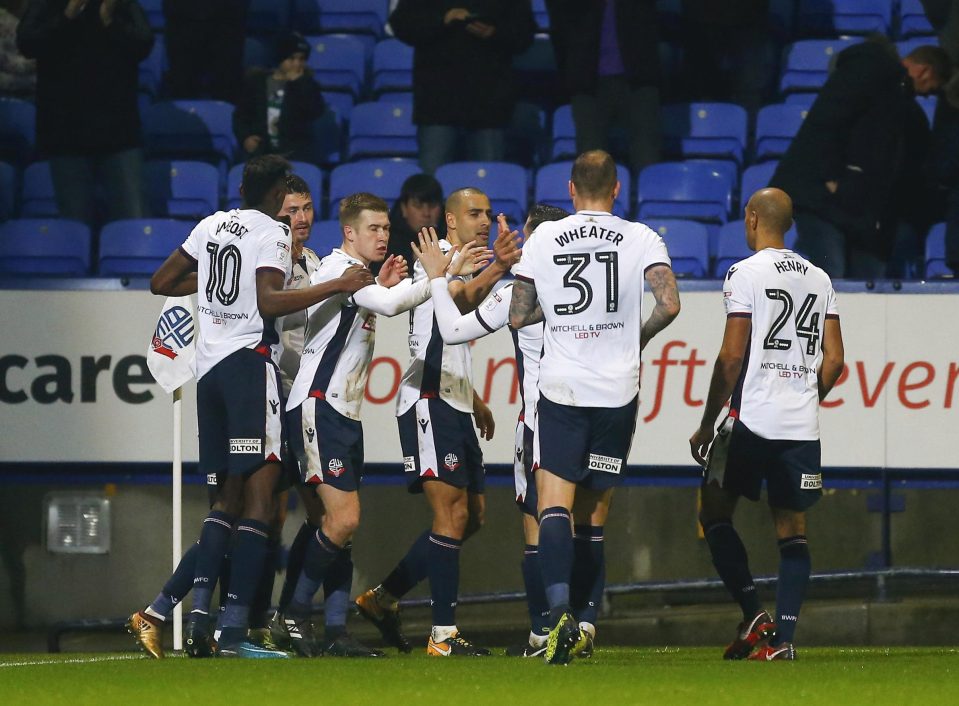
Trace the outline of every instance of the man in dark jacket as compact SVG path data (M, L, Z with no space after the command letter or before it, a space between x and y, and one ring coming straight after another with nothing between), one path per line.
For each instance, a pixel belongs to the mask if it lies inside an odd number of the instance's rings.
M870 279L884 276L904 203L897 187L918 178L922 156L915 153L928 143L928 126L913 96L935 92L948 79L950 67L946 53L938 47L920 47L901 60L887 41L867 41L840 52L835 67L774 174L770 185L785 190L793 199L798 237L796 248L834 278Z
M466 140L465 159L497 162L504 158L505 128L512 116L516 98L512 65L513 57L530 46L535 29L530 0L400 0L389 20L396 38L414 47L413 85L414 101L414 121L417 125L421 168L430 175L438 166L457 159L459 142Z
M280 153L294 160L315 161L311 146L312 123L325 112L326 106L319 86L306 66L311 45L298 33L287 33L277 41L277 68L272 70L254 69L247 76L242 94L233 117L234 132L246 158L271 153Z
M96 184L104 185L109 220L145 216L141 173L143 160L137 99L138 63L149 54L154 39L142 9L135 0L33 0L18 26L17 45L25 56L37 59L37 144L40 155L49 158L60 216L88 222L93 221Z
M557 65L564 76L571 101L578 153L597 149L609 151L609 128L616 124L621 125L628 138L629 166L637 171L659 159L660 146L658 29L655 0L604 0L585 2L578 0L547 0Z

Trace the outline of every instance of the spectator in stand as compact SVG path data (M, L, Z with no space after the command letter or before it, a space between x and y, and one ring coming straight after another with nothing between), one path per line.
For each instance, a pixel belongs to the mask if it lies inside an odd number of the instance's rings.
M768 38L769 0L681 0L682 67L680 84L685 90L684 100L730 101L740 104L753 114L766 102L775 64L774 48Z
M388 20L396 37L414 48L413 86L414 102L413 119L417 126L421 168L430 175L436 168L461 156L468 160L499 161L505 157L505 129L512 117L516 96L512 59L531 45L535 27L530 0L464 0L460 3L443 0L400 0ZM457 146L465 142L465 154L458 154Z
M1 0L0 5L0 94L18 96L32 95L36 84L36 62L26 58L21 54L16 45L17 26L30 0Z
M37 59L37 144L40 155L49 158L60 216L93 223L96 187L103 186L108 220L145 217L142 178L143 157L138 104L138 63L150 53L154 38L143 11L135 0L32 0L17 30L17 44L24 56Z
M660 146L658 29L655 0L601 0L590 2L575 0L547 0L557 65L564 76L569 93L576 132L576 149L579 154L592 150L610 151L609 132L614 125L620 125L628 137L628 165L636 171L659 160Z
M422 228L435 227L439 238L445 237L445 226L441 218L444 199L441 185L435 178L427 174L416 174L407 178L401 186L401 192L390 212L390 238L388 244L388 255L402 255L412 271L414 259L411 246Z
M889 260L904 213L904 198L897 190L901 185L923 181L919 166L928 142L928 124L914 97L937 91L948 79L952 69L944 49L927 45L916 49L900 60L889 40L876 38L847 48L838 55L836 64L769 184L792 195L798 238L796 249L834 278L872 279L885 277Z
M196 99L209 98L236 103L242 89L242 64L246 21L250 0L163 0L164 31L169 68L166 78L166 93L172 99Z
M246 158L271 153L280 153L292 160L313 161L312 138L312 124L327 110L320 87L306 66L311 45L298 33L286 33L277 42L277 68L270 70L252 69L247 76L241 98L234 114L234 132Z

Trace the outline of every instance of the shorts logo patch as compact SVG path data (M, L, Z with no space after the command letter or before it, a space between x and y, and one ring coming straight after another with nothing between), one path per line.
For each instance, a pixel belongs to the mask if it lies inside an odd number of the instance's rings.
M404 466L404 472L415 472L415 456L405 456L403 460Z
M337 477L341 476L344 470L344 464L340 459L334 458L328 462L328 471L333 477Z
M802 474L800 486L802 490L818 490L822 488L822 481L821 474Z
M217 473L211 473L207 475L207 485L216 487L218 485L217 478Z
M261 439L255 438L238 438L234 439L230 439L230 454L257 454L261 453Z
M590 454L588 464L588 470L593 471L599 471L617 474L621 473L623 460L619 458L612 457L596 454Z
M457 455L452 453L448 453L444 458L444 466L447 470L451 471L455 471L459 468L460 464Z
M311 445L314 440L315 434L315 429L311 428L307 428L305 431L308 441Z

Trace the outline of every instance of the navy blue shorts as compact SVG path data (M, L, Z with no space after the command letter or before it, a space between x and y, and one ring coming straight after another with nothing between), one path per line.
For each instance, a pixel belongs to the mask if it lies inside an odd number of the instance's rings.
M534 518L538 517L537 508L537 496L535 478L533 471L533 443L534 431L521 419L517 425L514 452L514 478L515 500L520 510Z
M474 427L472 415L455 409L439 398L419 399L414 406L398 417L399 436L404 460L404 469L409 492L421 493L424 480L438 479L458 488L464 488L470 493L479 494L485 491L485 466Z
M313 485L324 484L345 492L357 491L360 485L364 466L364 446L362 425L359 421L346 417L333 408L326 400L310 397L301 405L288 413L290 428L290 447L297 459L302 483Z
M816 503L822 495L821 450L820 440L772 440L759 437L738 419L726 418L710 450L709 462L703 476L704 484L715 481L722 489L753 501L759 501L763 482L766 483L768 505L774 507L803 513Z
M534 440L534 467L543 469L587 489L602 490L620 485L623 480L636 422L638 396L625 406L617 408L577 407L558 404L541 396L537 404Z
M283 402L278 369L269 358L251 349L243 348L233 353L215 365L197 384L197 407L199 442L199 470L207 476L223 473L247 475L269 462L282 462Z

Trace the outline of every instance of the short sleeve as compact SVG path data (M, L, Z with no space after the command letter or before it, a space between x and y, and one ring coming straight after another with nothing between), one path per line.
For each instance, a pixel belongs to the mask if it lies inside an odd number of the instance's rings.
M509 320L509 312L513 285L510 283L495 291L491 292L475 311L475 315L480 322L488 331L493 332L506 326Z
M644 260L643 269L644 273L652 267L659 265L663 265L671 267L671 261L663 238L656 232L644 226L649 243Z
M202 237L201 235L202 229L206 227L206 218L197 224L191 231L189 235L179 249L188 257L197 262L199 258L199 243Z
M257 255L256 270L266 268L279 270L288 278L292 268L291 249L292 241L289 229L284 225L278 223L276 228L270 227L262 237Z
M538 236L529 238L523 244L521 257L519 261L512 269L512 273L516 279L531 283L535 283L534 263L536 256L536 244L544 234L540 232ZM542 224L536 231L546 230Z
M751 316L753 311L752 299L750 295L751 291L745 273L741 272L738 266L734 265L728 270L723 286L724 304L727 316Z
M826 318L832 318L839 319L839 314L836 293L831 285L828 289L826 297Z

